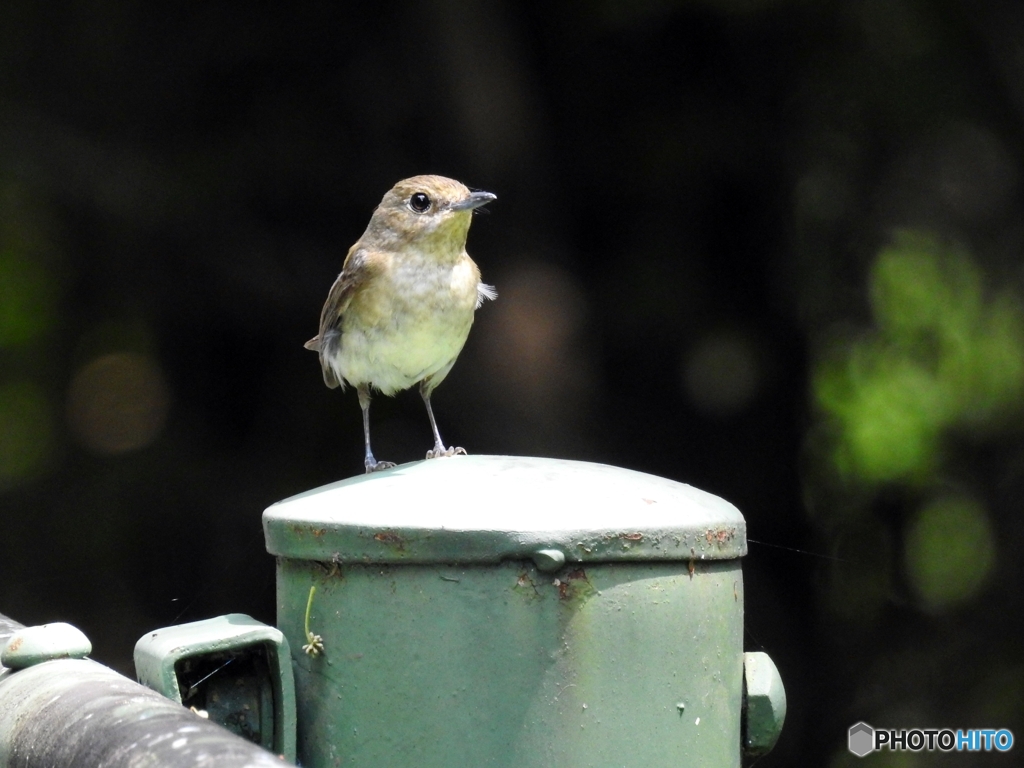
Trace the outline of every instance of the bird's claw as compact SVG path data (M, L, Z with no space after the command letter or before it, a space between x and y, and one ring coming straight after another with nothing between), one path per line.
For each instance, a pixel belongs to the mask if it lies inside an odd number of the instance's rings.
M454 447L445 448L441 445L437 445L432 449L428 450L426 454L426 459L432 459L446 457L450 457L458 455L468 455L466 450L461 447Z
M388 461L374 461L366 460L364 463L366 474L367 474L396 467L396 463Z

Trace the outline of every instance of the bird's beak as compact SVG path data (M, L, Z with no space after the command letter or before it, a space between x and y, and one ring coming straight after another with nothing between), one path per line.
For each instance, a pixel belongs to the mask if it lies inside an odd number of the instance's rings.
M457 211L472 210L485 205L495 200L497 196L492 193L481 191L470 192L468 197L455 203L451 204L450 209Z

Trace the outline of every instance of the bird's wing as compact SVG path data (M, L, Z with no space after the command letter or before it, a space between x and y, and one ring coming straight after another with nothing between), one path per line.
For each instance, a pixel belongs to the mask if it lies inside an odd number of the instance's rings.
M341 272L330 289L327 299L322 310L318 335L303 344L305 348L319 353L325 384L331 388L337 387L340 383L329 361L335 354L341 338L341 319L351 300L356 288L366 276L367 254L357 243L350 250L346 258Z
M340 330L340 321L350 302L356 286L364 276L366 260L365 253L356 243L350 250L346 258L342 269L332 286L322 310L318 335L303 344L306 349L318 352L321 348L321 340L327 332Z

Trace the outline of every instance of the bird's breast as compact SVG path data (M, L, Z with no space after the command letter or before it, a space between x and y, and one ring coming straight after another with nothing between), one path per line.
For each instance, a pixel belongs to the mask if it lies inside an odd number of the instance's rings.
M464 256L452 265L441 265L422 259L396 259L386 274L377 275L355 294L343 317L341 344L333 367L352 385L371 384L387 394L411 387L422 379L450 366L461 350L472 325L480 278L478 269L468 256Z

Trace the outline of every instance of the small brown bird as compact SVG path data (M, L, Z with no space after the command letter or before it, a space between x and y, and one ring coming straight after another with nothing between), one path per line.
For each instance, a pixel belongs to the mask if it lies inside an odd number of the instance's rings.
M433 174L401 180L382 198L361 238L351 247L322 311L318 335L305 344L306 349L318 351L325 383L330 389L349 384L356 388L363 416L366 473L393 467L395 463L375 460L370 445L369 410L372 389L390 395L418 384L433 431L434 447L426 453L427 459L466 453L463 448L443 446L431 405L431 392L445 379L466 341L477 308L487 299L497 298L493 287L482 283L479 270L464 248L473 210L497 199L493 193L470 190L460 182Z

